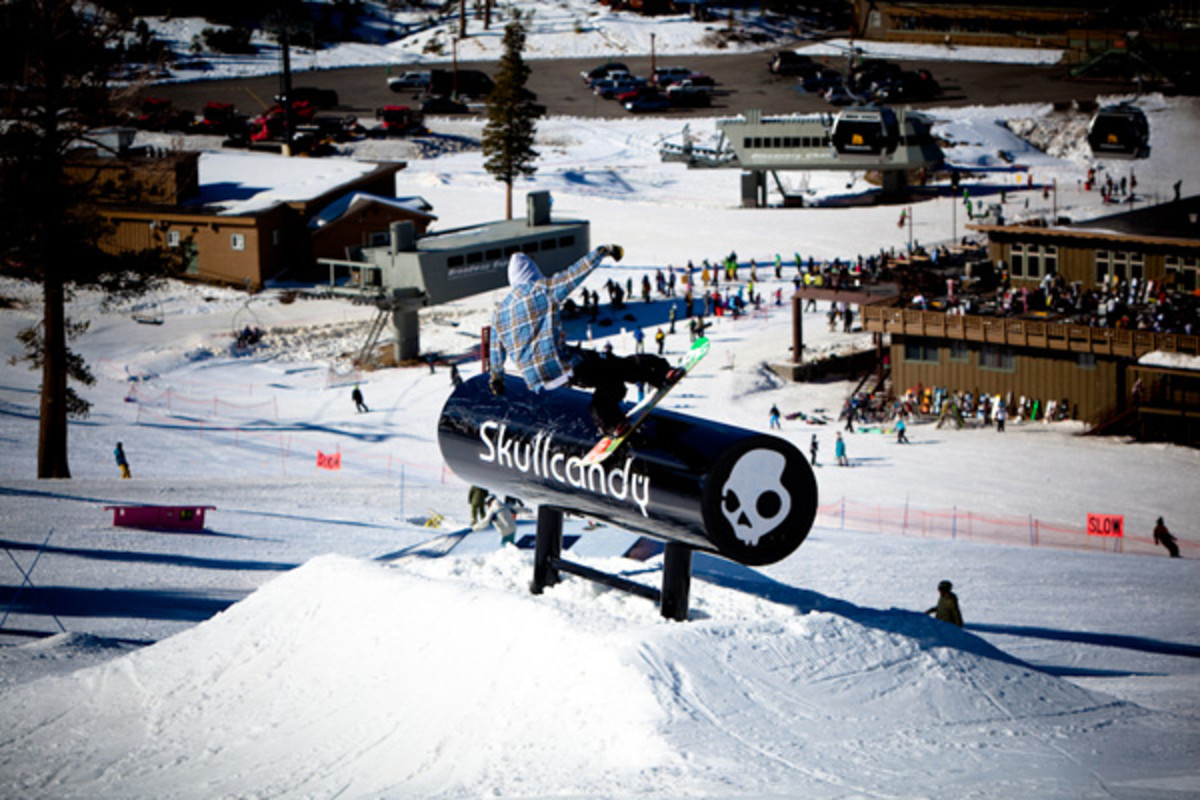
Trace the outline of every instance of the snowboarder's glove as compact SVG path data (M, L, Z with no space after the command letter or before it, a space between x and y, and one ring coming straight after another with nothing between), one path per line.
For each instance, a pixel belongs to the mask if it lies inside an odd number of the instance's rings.
M492 373L489 379L489 386L494 395L499 396L503 395L505 390L504 378L502 374L496 373Z
M622 260L624 253L623 247L616 244L607 244L600 248L613 258L613 260L618 262Z

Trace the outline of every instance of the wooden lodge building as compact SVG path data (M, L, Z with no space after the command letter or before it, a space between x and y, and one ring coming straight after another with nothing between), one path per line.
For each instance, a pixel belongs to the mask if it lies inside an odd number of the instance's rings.
M1152 316L1168 304L1192 324L1189 332L1179 325L1168 331L1078 323L1078 314L1068 318L1043 309L1005 315L987 301L974 304L969 314L947 307L944 300L934 300L919 308L911 304L861 302L860 317L864 330L878 334L877 342L888 354L893 393L899 395L918 385L1010 397L1015 406L1020 398L1037 399L1043 409L1050 400L1069 410L1069 416L1090 423L1094 432L1130 433L1139 437L1200 444L1200 333L1195 327L1200 317L1200 196L1072 225L971 225L987 236L989 261L1007 272L1012 289L1034 291L1049 271L1081 290L1119 284L1124 297L1135 278L1149 302L1142 308ZM1161 291L1168 299L1161 307L1153 300ZM854 304L853 290L838 293Z

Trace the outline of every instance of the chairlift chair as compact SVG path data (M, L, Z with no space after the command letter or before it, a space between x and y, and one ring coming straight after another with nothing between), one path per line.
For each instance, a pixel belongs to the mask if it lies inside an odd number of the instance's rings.
M1138 107L1125 103L1107 106L1098 110L1089 123L1087 134L1087 141L1094 157L1117 159L1143 159L1149 157L1149 127L1144 113Z
M837 154L845 156L877 156L891 155L897 148L900 138L899 124L895 113L887 107L873 108L862 107L843 110L836 115L830 137Z

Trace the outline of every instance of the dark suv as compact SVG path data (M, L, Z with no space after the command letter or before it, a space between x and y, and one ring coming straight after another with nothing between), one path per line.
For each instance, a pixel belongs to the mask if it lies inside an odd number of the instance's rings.
M817 67L809 56L800 54L793 51L779 51L771 60L768 65L769 71L777 75L799 75L815 71Z

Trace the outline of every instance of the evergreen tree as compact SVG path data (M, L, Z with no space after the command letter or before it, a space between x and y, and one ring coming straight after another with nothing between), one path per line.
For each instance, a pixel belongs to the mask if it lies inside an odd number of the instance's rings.
M38 478L70 478L67 445L68 416L86 414L89 404L69 387L69 376L86 385L93 382L84 362L68 348L68 340L85 332L88 323L68 320L64 306L74 286L94 286L119 296L146 288L148 277L162 272L164 261L152 255L111 256L96 247L105 229L94 203L96 188L86 174L68 168L70 150L82 144L98 144L91 133L114 120L114 98L107 81L124 21L96 6L61 0L14 0L0 9L0 80L22 89L13 92L5 126L0 131L0 214L6 222L0 229L0 268L9 274L43 283L43 317L40 325L20 333L28 362L42 371L38 457Z
M539 154L533 147L537 119L545 114L545 108L536 103L537 97L526 85L531 71L522 56L526 37L526 29L519 13L515 12L506 26L503 39L504 51L499 64L494 87L487 99L487 117L482 140L485 169L498 180L506 184L506 219L512 219L512 191L514 181L521 176L532 176L537 169L533 163Z

